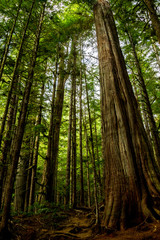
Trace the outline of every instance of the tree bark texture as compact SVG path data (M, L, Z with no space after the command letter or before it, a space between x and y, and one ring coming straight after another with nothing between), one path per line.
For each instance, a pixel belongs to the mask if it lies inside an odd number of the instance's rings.
M18 168L16 177L15 186L15 191L14 206L14 210L18 213L23 212L24 210L25 195L26 185L26 168L28 160L29 155L27 151L27 154L19 158ZM28 142L25 141L26 146L30 145L30 141ZM27 149L25 148L25 150L29 150Z
M152 167L152 163L154 159L142 121L129 79L120 46L117 31L111 10L108 1L102 0L98 0L94 7L94 12L97 36L100 70L101 80L102 106L103 130L105 168L105 210L104 225L109 228L118 229L128 227L143 221L146 217L153 218L159 218L152 205L152 197L159 196L159 189L157 189L153 181L150 170L151 168L155 178L159 183L157 176Z

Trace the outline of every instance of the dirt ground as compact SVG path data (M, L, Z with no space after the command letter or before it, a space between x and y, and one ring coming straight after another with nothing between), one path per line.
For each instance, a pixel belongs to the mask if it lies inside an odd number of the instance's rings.
M77 209L78 210L63 211L59 211L47 213L43 213L35 215L29 216L22 215L14 217L10 223L11 232L13 233L12 240L74 240L78 239L89 240L142 240L160 240L160 222L150 223L145 222L135 227L122 232L118 231L113 233L108 234L104 233L99 233L93 226L93 222L94 214L87 210Z

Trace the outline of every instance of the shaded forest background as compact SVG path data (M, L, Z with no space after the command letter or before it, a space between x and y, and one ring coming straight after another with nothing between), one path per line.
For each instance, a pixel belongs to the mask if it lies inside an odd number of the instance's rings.
M101 118L102 101L103 95L100 89L100 79L96 32L92 7L93 1L59 1L31 0L27 1L19 0L2 0L0 4L0 58L1 62L0 73L0 156L0 195L1 211L6 212L4 226L8 221L10 212L16 214L40 211L48 202L55 206L62 206L66 208L87 207L96 206L96 222L98 222L98 204L104 201L104 165L105 159L104 154L105 148L103 136L103 115ZM160 110L160 56L158 29L153 24L152 15L146 1L131 1L111 0L110 4L113 12L126 65L130 80L147 135L148 140L152 148L158 168L160 150L159 146ZM154 8L158 16L160 6L159 1L154 1Z

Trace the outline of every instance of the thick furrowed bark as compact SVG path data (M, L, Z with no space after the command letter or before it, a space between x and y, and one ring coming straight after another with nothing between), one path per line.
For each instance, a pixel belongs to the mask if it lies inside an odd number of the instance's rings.
M150 203L151 195L159 196L159 191L153 183L149 175L149 163L154 162L154 158L153 153L148 142L147 137L133 92L128 76L123 56L121 51L117 32L112 13L108 2L104 0L99 0L94 9L98 45L100 68L102 101L103 133L103 137L105 149L104 153L105 161L105 200L106 204L105 211L105 226L111 228L122 228L129 227L138 223L147 217L159 217L154 212ZM157 177L155 172L154 176Z

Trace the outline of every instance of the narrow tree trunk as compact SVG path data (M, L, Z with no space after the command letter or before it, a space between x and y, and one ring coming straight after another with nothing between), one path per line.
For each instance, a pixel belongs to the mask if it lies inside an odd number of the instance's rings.
M156 35L158 39L158 40L160 44L160 21L158 17L158 15L155 8L154 3L154 1L152 0L144 0L145 3L149 12L150 17L152 22L153 27L156 33Z
M98 225L99 225L100 221L99 216L98 201L97 184L97 177L95 161L95 154L93 138L92 123L90 110L89 99L87 84L87 81L86 76L85 74L85 78L86 92L87 103L89 119L90 133L90 137L92 153L92 162L94 177L94 198L95 202L96 216L96 220L95 224Z
M2 138L5 127L7 115L8 114L8 110L11 100L11 99L13 100L14 98L15 97L11 98L13 92L15 95L16 91L18 78L19 70L19 66L21 61L22 55L22 50L24 43L24 42L26 38L26 34L30 20L32 13L33 8L36 0L33 0L28 17L23 33L18 53L14 67L13 74L10 86L8 93L7 100L4 113L3 115L1 127L0 134L0 147L1 149ZM12 102L11 109L12 107L14 111L14 103Z
M94 11L98 45L99 60L100 64L102 96L102 114L104 127L103 136L105 149L104 153L105 161L105 214L104 223L106 227L116 229L128 227L143 221L146 217L151 218L159 218L153 207L152 196L159 196L159 191L153 182L153 180L149 172L149 168L151 169L155 179L158 181L157 176L152 165L154 159L142 121L129 79L124 60L120 47L117 31L111 10L108 2L104 0L98 0L97 4L95 4Z
M100 162L99 153L98 142L97 131L97 127L96 120L95 111L94 114L95 128L95 138L96 152L96 157L97 161L98 165L97 163L98 167L98 175L97 173L99 188L99 192L101 197L103 196L102 189L102 184L101 175Z
M156 58L158 66L159 66L159 70L160 68L160 58L158 50L156 45L153 39L152 42L152 46L155 53Z
M91 199L90 184L90 173L89 162L89 158L88 154L89 150L88 135L87 132L86 119L86 115L85 117L85 121L83 125L84 125L84 129L86 144L86 154L87 158L86 162L87 170L87 190L88 188L87 194L88 206L90 209L91 205Z
M84 206L84 191L83 176L83 162L82 147L82 70L81 68L80 70L80 91L79 95L80 109L80 124L79 128L80 138L79 142L80 140L80 205L83 206ZM82 66L80 67L82 68Z
M29 198L29 207L31 207L33 205L35 197L35 184L37 168L38 155L39 149L39 143L40 133L38 132L36 137L35 140L34 153L33 157L33 161L31 177L30 191ZM44 83L43 81L41 92L40 100L39 113L37 119L36 125L40 125L41 124L42 112L43 103L44 91Z
M77 168L77 159L76 136L76 45L75 47L76 42L77 41L73 40L73 71L72 75L73 87L73 118L72 135L72 148L73 166L73 193L72 200L73 207L74 209L77 205L77 184L76 180Z
M21 147L24 131L27 111L30 95L32 84L33 82L34 70L36 62L37 55L41 30L45 9L45 5L43 5L43 7L40 18L38 27L34 46L32 59L27 81L22 102L21 111L20 113L18 125L16 135L14 142L14 148L11 154L12 165L11 167L10 174L8 179L8 183L6 187L6 194L4 202L4 206L2 214L2 219L0 227L0 232L4 231L7 229L8 225L8 221L10 212L10 208L14 184L16 173Z
M88 148L86 144L87 161L86 165L87 167L87 187L88 189L87 194L88 206L90 209L91 205L91 198L90 183L90 168L89 163Z
M143 98L142 88L137 87L139 80L137 75L138 74L133 71L133 68L131 68L132 74L134 79L132 79L132 83L131 81L133 88L134 94L137 101L138 107L142 115L143 120L145 128L149 141L149 142L152 147L152 143L150 127L149 125L148 118L146 110L145 105ZM133 62L131 63L135 65L135 62Z
M69 206L69 202L70 190L70 173L71 157L71 148L72 132L72 116L73 100L73 83L72 81L72 86L70 100L70 105L69 120L68 135L68 139L67 156L67 161L66 178L66 188L65 192L66 190L65 197L65 206Z
M15 184L15 189L14 206L14 210L18 213L20 213L24 211L25 196L26 184L26 178L27 176L26 171L28 160L30 153L30 140L27 135L24 144L26 145L24 146L23 144L25 150L25 154L22 154L22 155L19 159L18 167Z
M11 142L12 144L13 137L15 133L15 129L14 126L16 121L16 117L18 105L18 97L15 92L12 96L11 103L11 105L8 118L6 130L4 143L3 146L2 152L1 165L2 163L0 170L0 204L2 201L3 188L5 181L4 177L5 178L7 171L7 165L8 167L10 157L9 157L11 146Z
M52 184L52 173L53 169L52 156L52 151L53 151L52 147L52 143L54 140L53 133L54 115L55 104L56 86L57 77L58 61L58 52L57 55L56 62L55 64L54 79L52 95L51 109L50 122L48 138L48 145L47 150L46 163L45 168L43 173L42 186L40 189L41 195L41 200L45 198L46 200L51 201L52 197L52 192L51 188ZM45 191L46 195L42 194L44 193ZM43 198L42 196L43 195Z
M151 128L151 132L153 140L155 152L156 158L159 165L160 163L160 139L158 133L158 132L155 121L154 119L152 110L149 98L145 84L145 83L142 72L139 60L137 54L136 50L136 46L135 45L132 37L130 33L128 33L128 36L132 47L133 53L135 60L135 62L137 69L139 79L140 87L142 90L142 95L143 101L145 104L146 114L147 112L149 123Z
M10 44L12 37L15 27L19 13L21 7L22 1L23 0L20 0L17 11L12 27L10 33L8 37L7 43L6 43L4 52L0 68L0 82L2 77L4 67L6 62L7 56L9 49Z
M61 51L61 55L59 69L59 77L58 81L56 98L55 103L54 115L53 132L52 152L52 161L53 165L52 174L52 201L56 202L56 181L58 164L57 159L58 156L59 140L60 129L62 116L63 105L64 97L64 91L66 79L68 78L68 74L65 75L64 53L64 50L63 48L59 51Z
M46 169L44 175L44 180L46 191L46 200L50 202L55 202L56 200L56 179L57 173L56 175L57 163L58 149L59 141L59 137L61 122L63 106L64 94L64 90L66 79L68 78L69 74L65 74L64 54L64 48L60 49L60 56L61 54L59 69L59 77L58 82L57 91L54 108L53 117L52 139L51 144L51 157L50 161L46 162ZM69 72L69 62L67 72Z
M142 89L140 90L141 98L142 98L141 101L141 110L142 116L144 123L145 128L148 138L150 144L152 147L152 142L151 131L149 123L148 114L147 115L146 105L144 101L143 96Z
M3 61L3 57L5 53L6 46L8 41L8 37L10 33L9 30L6 31L6 33L3 38L5 38L5 40L3 41L3 43L1 44L1 48L3 46L3 50L1 49L1 50L3 53L1 54L2 55L0 59L0 66L2 64L2 61ZM2 80L2 83L3 83L3 80ZM4 46L3 45L4 45ZM2 85L2 84L1 84Z
M26 212L28 211L29 201L30 188L31 182L32 167L33 163L33 156L35 144L35 135L31 140L30 146L31 144L30 149L31 149L29 159L27 166L26 173L27 177L26 178L26 187L25 192L24 207L24 211Z
M70 199L69 204L71 208L73 205L73 137L72 135L71 144L71 160L70 175ZM73 118L73 111L72 113L72 120ZM73 126L73 123L72 124Z

